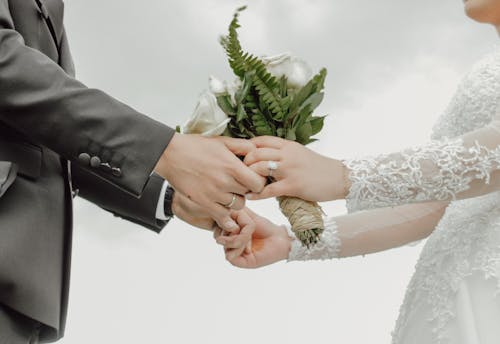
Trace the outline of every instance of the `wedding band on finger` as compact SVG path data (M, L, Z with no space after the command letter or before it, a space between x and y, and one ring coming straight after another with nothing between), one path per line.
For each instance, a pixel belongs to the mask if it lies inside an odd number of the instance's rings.
M273 176L273 171L277 170L278 168L278 163L275 161L268 161L268 165L269 175L268 175L271 179Z
M231 194L233 195L232 198L231 202L226 205L223 205L227 208L231 209L235 204L237 200L237 198L236 194Z

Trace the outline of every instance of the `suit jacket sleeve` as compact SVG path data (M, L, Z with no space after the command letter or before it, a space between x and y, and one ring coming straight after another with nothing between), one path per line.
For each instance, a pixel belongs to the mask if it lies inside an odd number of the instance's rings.
M103 179L114 186L136 197L140 196L145 188L152 170L174 134L174 130L134 110L99 90L89 88L65 73L63 69L42 53L25 45L22 36L15 30L8 6L7 0L0 0L0 121L23 133L36 142L49 148L83 169ZM91 167L88 161L77 159L83 152L116 169L114 174L105 166Z
M151 175L147 182L141 197L137 198L125 192L120 192L114 186L103 179L98 178L78 166L73 166L72 173L73 186L77 190L79 196L93 203L110 212L116 216L140 225L158 233L163 229L167 222L156 218L156 210L164 179L155 174Z

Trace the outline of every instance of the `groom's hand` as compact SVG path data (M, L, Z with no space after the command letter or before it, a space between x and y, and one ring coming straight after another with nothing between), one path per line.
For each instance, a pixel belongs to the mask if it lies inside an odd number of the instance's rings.
M239 210L245 206L245 200L244 195L249 192L259 193L264 188L266 180L246 166L236 155L245 156L250 152L255 149L255 145L250 141L224 137L214 138L207 138L196 135L189 135L175 134L156 166L155 172L165 178L176 190L201 207L218 223L220 227L228 231L238 231L239 227L230 216L231 209ZM225 206L232 204L230 209ZM235 198L233 203L233 194Z
M214 229L215 222L210 216L202 207L190 200L179 192L175 191L172 202L172 210L173 214L181 220L193 226L203 229L210 230Z

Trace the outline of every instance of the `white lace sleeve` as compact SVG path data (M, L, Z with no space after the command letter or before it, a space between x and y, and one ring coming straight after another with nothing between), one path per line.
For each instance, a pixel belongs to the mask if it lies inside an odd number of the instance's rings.
M422 203L412 204L368 210L331 218L325 220L325 230L317 244L309 249L301 244L298 239L293 240L291 250L287 261L321 260L361 255L377 252L405 245L426 238L435 228L444 214L449 202L443 201ZM294 238L293 232L289 230L289 235Z
M397 205L401 204L439 200L453 200L474 197L500 189L500 122L497 118L490 124L482 128L453 139L434 140L423 146L407 149L401 152L360 159L346 159L342 162L350 169L349 178L352 184L346 199L349 212L366 209Z
M320 240L317 244L309 248L303 245L299 240L295 238L293 231L287 225L288 232L290 237L294 238L288 260L289 261L323 260L329 259L338 258L341 244L337 229L337 225L334 218L325 219L325 230L321 235Z

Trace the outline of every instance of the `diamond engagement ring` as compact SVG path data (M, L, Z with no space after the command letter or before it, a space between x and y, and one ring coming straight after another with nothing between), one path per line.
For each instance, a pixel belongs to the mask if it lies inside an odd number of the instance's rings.
M236 194L233 194L233 196L231 202L226 205L223 205L227 208L231 209L234 205L236 202L237 198Z
M269 161L268 164L269 175L268 175L271 179L273 176L273 171L277 170L278 168L278 163L274 161Z

